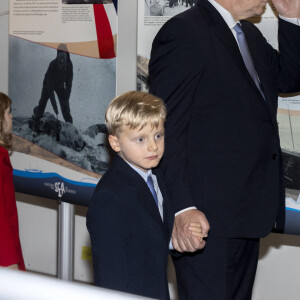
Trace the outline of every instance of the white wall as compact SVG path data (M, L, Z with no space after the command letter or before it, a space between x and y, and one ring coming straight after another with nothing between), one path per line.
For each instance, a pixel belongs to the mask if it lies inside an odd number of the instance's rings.
M8 88L8 20L9 14L8 16L9 6L9 0L0 1L0 91L5 92L7 92Z
M299 299L298 295L300 276L300 236L272 234L261 241L260 257L253 295L253 300L280 300ZM17 193L17 199L20 227L20 234L26 265L29 270L47 274L55 276L57 271L57 205L55 201ZM117 93L119 94L128 90L135 89L136 71L136 34L137 0L120 0L119 5L119 45L117 70L118 74L117 83ZM85 224L86 208L76 206L75 227L74 271L75 280L87 282L92 282L91 262L81 259L82 246L91 246ZM8 11L9 0L0 0L0 90L7 93L8 89L8 15L2 13ZM174 272L172 268L169 275L174 282ZM174 295L173 286L170 293Z

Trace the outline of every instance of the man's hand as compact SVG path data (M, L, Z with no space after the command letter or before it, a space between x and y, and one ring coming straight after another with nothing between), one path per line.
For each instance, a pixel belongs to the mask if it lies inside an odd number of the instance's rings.
M272 0L274 6L279 14L284 17L291 18L300 18L300 1L298 0Z
M201 230L203 237L207 237L209 229L209 224L204 214L200 211L196 209L192 209L183 212L176 216L175 218L172 235L172 242L174 249L180 252L194 252L200 249L204 248L206 242L201 238L193 235L189 228L191 223L199 223L201 226Z

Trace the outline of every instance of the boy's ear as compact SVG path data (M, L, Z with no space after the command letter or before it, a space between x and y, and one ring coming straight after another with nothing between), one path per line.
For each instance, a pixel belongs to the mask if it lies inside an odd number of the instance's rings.
M108 138L109 143L112 149L116 152L120 152L121 149L120 148L119 142L117 137L113 135L109 135Z

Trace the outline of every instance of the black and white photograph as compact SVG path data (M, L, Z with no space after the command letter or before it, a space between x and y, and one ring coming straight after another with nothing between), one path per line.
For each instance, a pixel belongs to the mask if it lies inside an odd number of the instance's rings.
M68 47L64 44L60 44L57 49L41 45L14 37L10 37L11 52L9 65L11 79L9 89L10 95L14 100L12 108L12 113L14 117L14 123L13 132L18 136L82 168L102 175L107 170L109 159L109 153L106 143L107 137L104 116L107 105L115 96L116 90L115 67L116 59L97 59L73 54L68 52ZM23 53L27 53L25 61Z
M148 58L138 55L137 58L137 91L147 92L149 91L148 78L148 70L149 58Z
M145 7L144 16L173 16L178 14L194 6L197 0L145 0Z
M107 4L112 3L112 0L62 0L62 3L65 4Z

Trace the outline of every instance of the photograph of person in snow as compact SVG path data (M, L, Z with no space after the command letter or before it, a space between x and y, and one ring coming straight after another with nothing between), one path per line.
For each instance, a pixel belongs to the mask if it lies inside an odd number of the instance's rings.
M73 75L73 66L66 45L60 44L57 50L57 57L53 60L50 63L44 78L42 91L38 106L34 107L31 126L34 131L38 131L40 119L42 118L47 104L49 99L57 118L59 113L56 100L55 93L58 99L63 117L66 122L73 123L73 119L71 115L69 101L72 87Z

